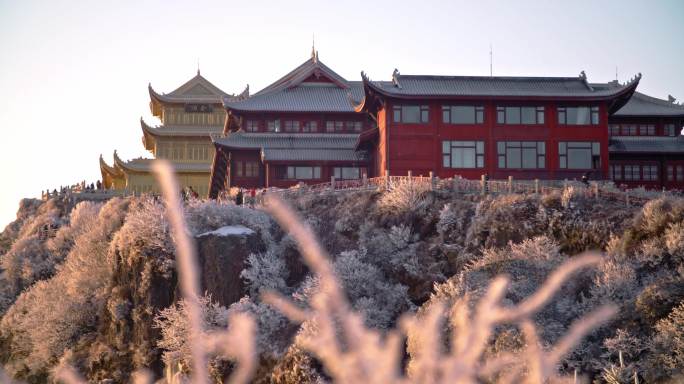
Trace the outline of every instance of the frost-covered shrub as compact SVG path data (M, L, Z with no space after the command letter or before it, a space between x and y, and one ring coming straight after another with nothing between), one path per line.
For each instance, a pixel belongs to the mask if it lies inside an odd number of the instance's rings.
M475 249L483 247L503 247L511 241L517 243L529 237L543 233L545 226L540 225L535 219L538 208L538 203L536 197L512 194L491 197L490 195L477 204L476 211L468 232L467 245Z
M162 355L166 366L176 367L180 366L182 372L186 373L190 371L191 363L190 324L188 318L188 306L185 300L180 300L179 302L159 312L154 319L154 326L161 330L161 338L156 345L164 351ZM211 301L211 297L206 295L198 299L202 313L202 327L205 335L212 331L225 329L228 324L228 310L217 303ZM212 359L209 365L211 370L217 370L219 363L218 359Z
M622 329L617 329L614 336L606 338L603 342L604 347L607 352L601 355L603 360L617 362L620 354L631 361L635 361L642 352L647 348L646 343L631 334L627 331Z
M112 243L113 249L112 256L122 258L121 261L131 266L136 260L142 256L139 251L148 252L159 252L172 256L174 248L170 233L169 224L165 216L165 208L162 203L148 196L144 196L131 201L130 213L126 218L125 223Z
M284 260L281 256L271 250L261 254L249 254L247 261L248 266L241 272L240 277L245 280L251 297L257 297L266 290L276 291L285 294L290 290L286 283L289 273Z
M672 198L668 196L649 201L644 205L640 215L636 218L634 227L646 235L659 235L667 228L670 223L680 222L684 217L684 199Z
M126 211L127 202L120 199L113 199L100 209L96 220L92 221L89 226L79 229L75 241L64 262L52 278L38 282L23 292L9 309L0 323L0 334L8 343L10 351L14 358L14 374L28 377L43 374L45 370L57 361L65 351L77 344L78 340L95 331L97 316L106 302L106 288L111 280L112 266L110 262L108 243L112 235L120 226Z
M664 240L667 251L673 258L673 262L680 264L684 263L684 220L676 223L670 223L664 233Z
M655 326L655 334L650 340L648 347L651 354L646 361L647 370L644 375L648 382L653 382L670 377L675 377L684 378L684 302L678 306L664 319L657 322Z
M390 189L384 192L378 200L378 208L383 212L397 215L401 215L410 212L424 212L432 201L430 193L430 187L429 183L413 181L402 181L394 183Z
M48 249L54 254L56 259L63 259L74 244L76 239L91 227L97 219L98 214L103 205L102 203L97 203L85 201L76 205L69 215L68 225L62 226L56 234L54 238L48 240L47 245Z
M18 292L27 287L37 280L48 278L54 272L55 262L50 252L45 248L44 243L37 235L31 235L19 239L14 243L9 252L2 256L0 268L5 271L5 278L11 287L13 292Z
M322 376L321 372L322 368L308 353L304 351L295 344L292 344L273 369L268 382L275 384L322 384L328 382Z
M344 252L335 260L333 267L344 287L354 308L365 315L366 324L371 327L378 328L388 328L399 315L413 306L408 297L406 286L396 283L391 283L385 275L378 268L371 264L362 261L357 251Z
M286 350L296 329L283 315L272 307L261 302L256 302L246 295L239 301L231 305L228 310L228 314L243 313L247 313L252 315L257 322L257 336L256 345L259 353L272 358L281 356Z
M447 243L464 244L468 228L474 212L474 207L472 203L460 200L454 200L443 207L439 215L439 220L436 225L437 231Z

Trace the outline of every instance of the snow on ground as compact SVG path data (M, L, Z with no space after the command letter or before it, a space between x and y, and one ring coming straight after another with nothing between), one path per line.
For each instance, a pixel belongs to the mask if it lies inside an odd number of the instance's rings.
M225 226L217 229L213 231L203 233L197 236L199 237L211 235L219 236L240 235L247 235L254 234L254 231L246 227L239 225L233 225L231 226Z

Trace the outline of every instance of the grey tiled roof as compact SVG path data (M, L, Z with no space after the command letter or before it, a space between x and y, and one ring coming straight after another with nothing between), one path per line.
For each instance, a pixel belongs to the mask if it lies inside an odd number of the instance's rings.
M684 154L684 136L678 136L676 137L611 137L609 144L609 152L614 153L638 153L642 152L657 153L679 153Z
M126 161L120 159L115 150L114 155L114 166L122 168L130 171L145 172L152 172L152 162L156 159L149 159L139 158ZM186 163L172 162L171 164L176 172L183 173L209 173L211 170L211 163Z
M141 118L141 126L144 132L156 136L196 136L207 137L213 134L219 134L223 132L223 126L202 126L180 125L165 125L153 127L146 123Z
M260 133L234 132L225 137L215 138L214 142L218 145L236 149L256 149L261 151L262 157L266 161L364 161L368 158L364 151L355 151L358 134L334 134L312 133L308 134Z
M587 82L585 77L511 77L459 76L407 75L396 75L397 84L389 81L370 81L364 76L367 82L380 91L391 95L402 96L454 96L511 97L606 97L617 93L624 88L592 88ZM639 76L632 81L638 81ZM622 87L627 87L630 83Z
M232 98L224 98L224 107L232 110L241 111L305 112L354 112L354 104L358 103L363 97L363 87L361 81L349 82L313 56L308 60L281 78L250 97L240 99ZM320 78L320 82L304 82L307 78L316 77Z
M669 101L656 98L637 92L636 91L626 105L616 112L613 116L648 116L671 117L684 117L684 105L677 104L669 102Z
M345 89L329 83L317 85L302 84L298 86L266 93L256 94L244 100L232 102L228 101L223 102L226 108L243 111L311 112L354 112L354 107L350 98L357 103L363 98L363 89L360 82L349 82L349 88Z
M162 94L158 93L152 88L151 83L148 87L149 92L152 99L157 99L164 102L177 103L193 103L216 104L221 104L223 97L233 97L214 85L201 75L198 70L196 77L195 76L173 91L167 94Z

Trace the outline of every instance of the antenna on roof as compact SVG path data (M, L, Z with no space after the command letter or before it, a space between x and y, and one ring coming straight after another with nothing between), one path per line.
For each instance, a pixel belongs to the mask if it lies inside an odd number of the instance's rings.
M200 61L198 56L197 61L197 75L200 75Z
M618 79L618 67L616 64L615 73L615 80L617 83Z
M493 54L492 45L490 42L490 53L489 51L490 59L490 77L494 76L493 75Z

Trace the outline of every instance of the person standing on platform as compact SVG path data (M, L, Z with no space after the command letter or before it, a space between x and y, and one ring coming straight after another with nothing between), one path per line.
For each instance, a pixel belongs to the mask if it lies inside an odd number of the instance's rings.
M242 190L243 189L239 189L236 196L236 205L242 205L243 203L244 196Z

